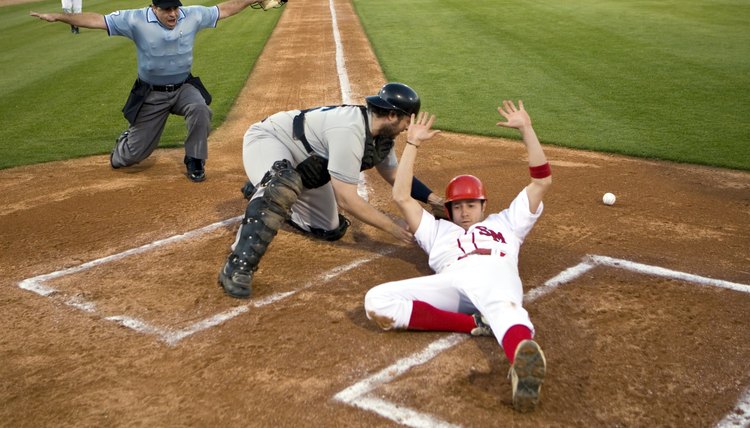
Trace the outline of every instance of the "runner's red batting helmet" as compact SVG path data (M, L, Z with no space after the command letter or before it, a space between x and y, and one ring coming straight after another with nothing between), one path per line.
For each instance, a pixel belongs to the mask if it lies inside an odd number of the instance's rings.
M483 183L476 177L471 175L461 175L452 179L447 186L445 194L446 199L446 203L458 200L473 199L486 200Z
M450 205L453 201L464 200L486 200L486 198L483 183L477 177L470 175L461 175L453 178L449 183L445 192L445 202L446 212L449 218L452 219L451 207Z

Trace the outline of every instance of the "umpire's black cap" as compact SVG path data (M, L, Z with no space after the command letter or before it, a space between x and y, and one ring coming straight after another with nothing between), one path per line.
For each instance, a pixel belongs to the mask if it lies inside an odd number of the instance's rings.
M152 0L152 4L157 7L164 9L174 7L178 7L182 6L182 4L180 0Z

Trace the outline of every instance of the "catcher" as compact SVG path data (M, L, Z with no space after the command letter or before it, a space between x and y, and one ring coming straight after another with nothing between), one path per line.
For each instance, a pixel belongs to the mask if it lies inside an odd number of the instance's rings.
M180 0L152 0L152 4L145 8L116 11L105 16L97 13L42 13L30 12L31 16L50 22L63 22L75 27L106 30L110 36L124 36L134 41L137 50L138 74L122 112L129 123L129 128L120 134L110 155L110 165L114 170L139 163L150 156L157 146L170 113L185 117L187 136L184 143L186 175L193 182L205 181L205 163L208 156L207 140L211 125L212 112L210 108L211 96L198 77L191 75L195 34L204 29L216 27L217 21L235 15L252 4L265 9L282 6L288 0L229 0L210 7L198 5L183 7Z
M410 115L418 113L421 105L420 97L413 89L402 83L392 82L384 85L377 95L366 97L366 105L345 105L279 112L249 127L244 137L243 162L249 180L243 189L246 198L250 200L231 252L219 274L219 283L228 295L239 298L250 297L253 276L266 249L285 221L308 236L333 242L342 238L351 222L339 213L339 207L361 221L389 233L400 242L411 243L414 238L402 222L395 221L369 204L357 191L361 171L373 168L392 186L395 177L397 164L393 139L408 127ZM442 208L442 199L414 177L409 186L415 199Z
M487 198L481 181L472 175L460 175L449 182L445 196L445 207L450 220L437 219L423 209L408 193L418 149L438 131L430 130L435 118L423 113L412 119L393 190L393 197L420 246L429 256L430 267L435 271L434 275L386 283L372 288L366 295L364 304L367 317L385 330L398 329L460 332L475 335L494 335L511 364L512 400L516 411L527 412L536 408L546 369L545 357L539 345L533 340L534 329L527 312L522 306L523 290L517 267L520 246L543 211L542 199L552 183L551 170L522 102L517 107L510 101L504 101L498 111L507 121L496 125L520 130L527 151L531 181L503 211L485 216Z

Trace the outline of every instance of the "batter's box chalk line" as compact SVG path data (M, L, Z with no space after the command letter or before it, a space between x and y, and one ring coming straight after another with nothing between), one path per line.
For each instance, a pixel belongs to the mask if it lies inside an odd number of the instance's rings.
M191 239L210 233L220 228L240 222L242 215L222 221L179 235L160 240L116 254L84 263L80 265L26 279L18 283L19 287L42 296L59 300L67 305L116 323L140 333L151 335L169 346L175 346L182 340L198 332L217 326L246 312L253 308L263 307L285 299L305 289L328 282L340 275L376 259L391 253L393 249L382 250L369 257L353 261L347 265L339 266L324 273L291 291L273 294L241 306L237 306L193 323L181 329L165 326L154 325L127 314L117 314L113 315L100 313L95 302L83 299L79 296L69 296L49 285L48 281L123 259L127 257L148 252L164 246Z
M334 400L365 410L373 412L385 418L409 427L454 427L458 426L439 419L434 416L388 401L377 396L375 392L377 388L394 380L414 367L426 363L443 352L465 341L470 336L459 334L451 334L430 344L423 350L399 360L382 370L354 384L334 395ZM668 278L705 286L713 286L750 294L750 285L740 284L691 274L610 257L595 255L588 255L579 264L564 270L545 282L543 286L532 289L524 297L524 302L529 303L553 291L562 285L573 281L594 268L600 266L620 269L652 276ZM734 409L716 424L716 428L745 427L750 426L750 386L741 395Z

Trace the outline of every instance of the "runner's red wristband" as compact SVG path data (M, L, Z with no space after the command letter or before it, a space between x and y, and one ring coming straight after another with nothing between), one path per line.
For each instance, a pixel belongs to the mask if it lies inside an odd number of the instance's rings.
M551 170L550 165L547 161L547 163L537 166L529 167L530 175L532 178L539 179L545 178L551 176Z

